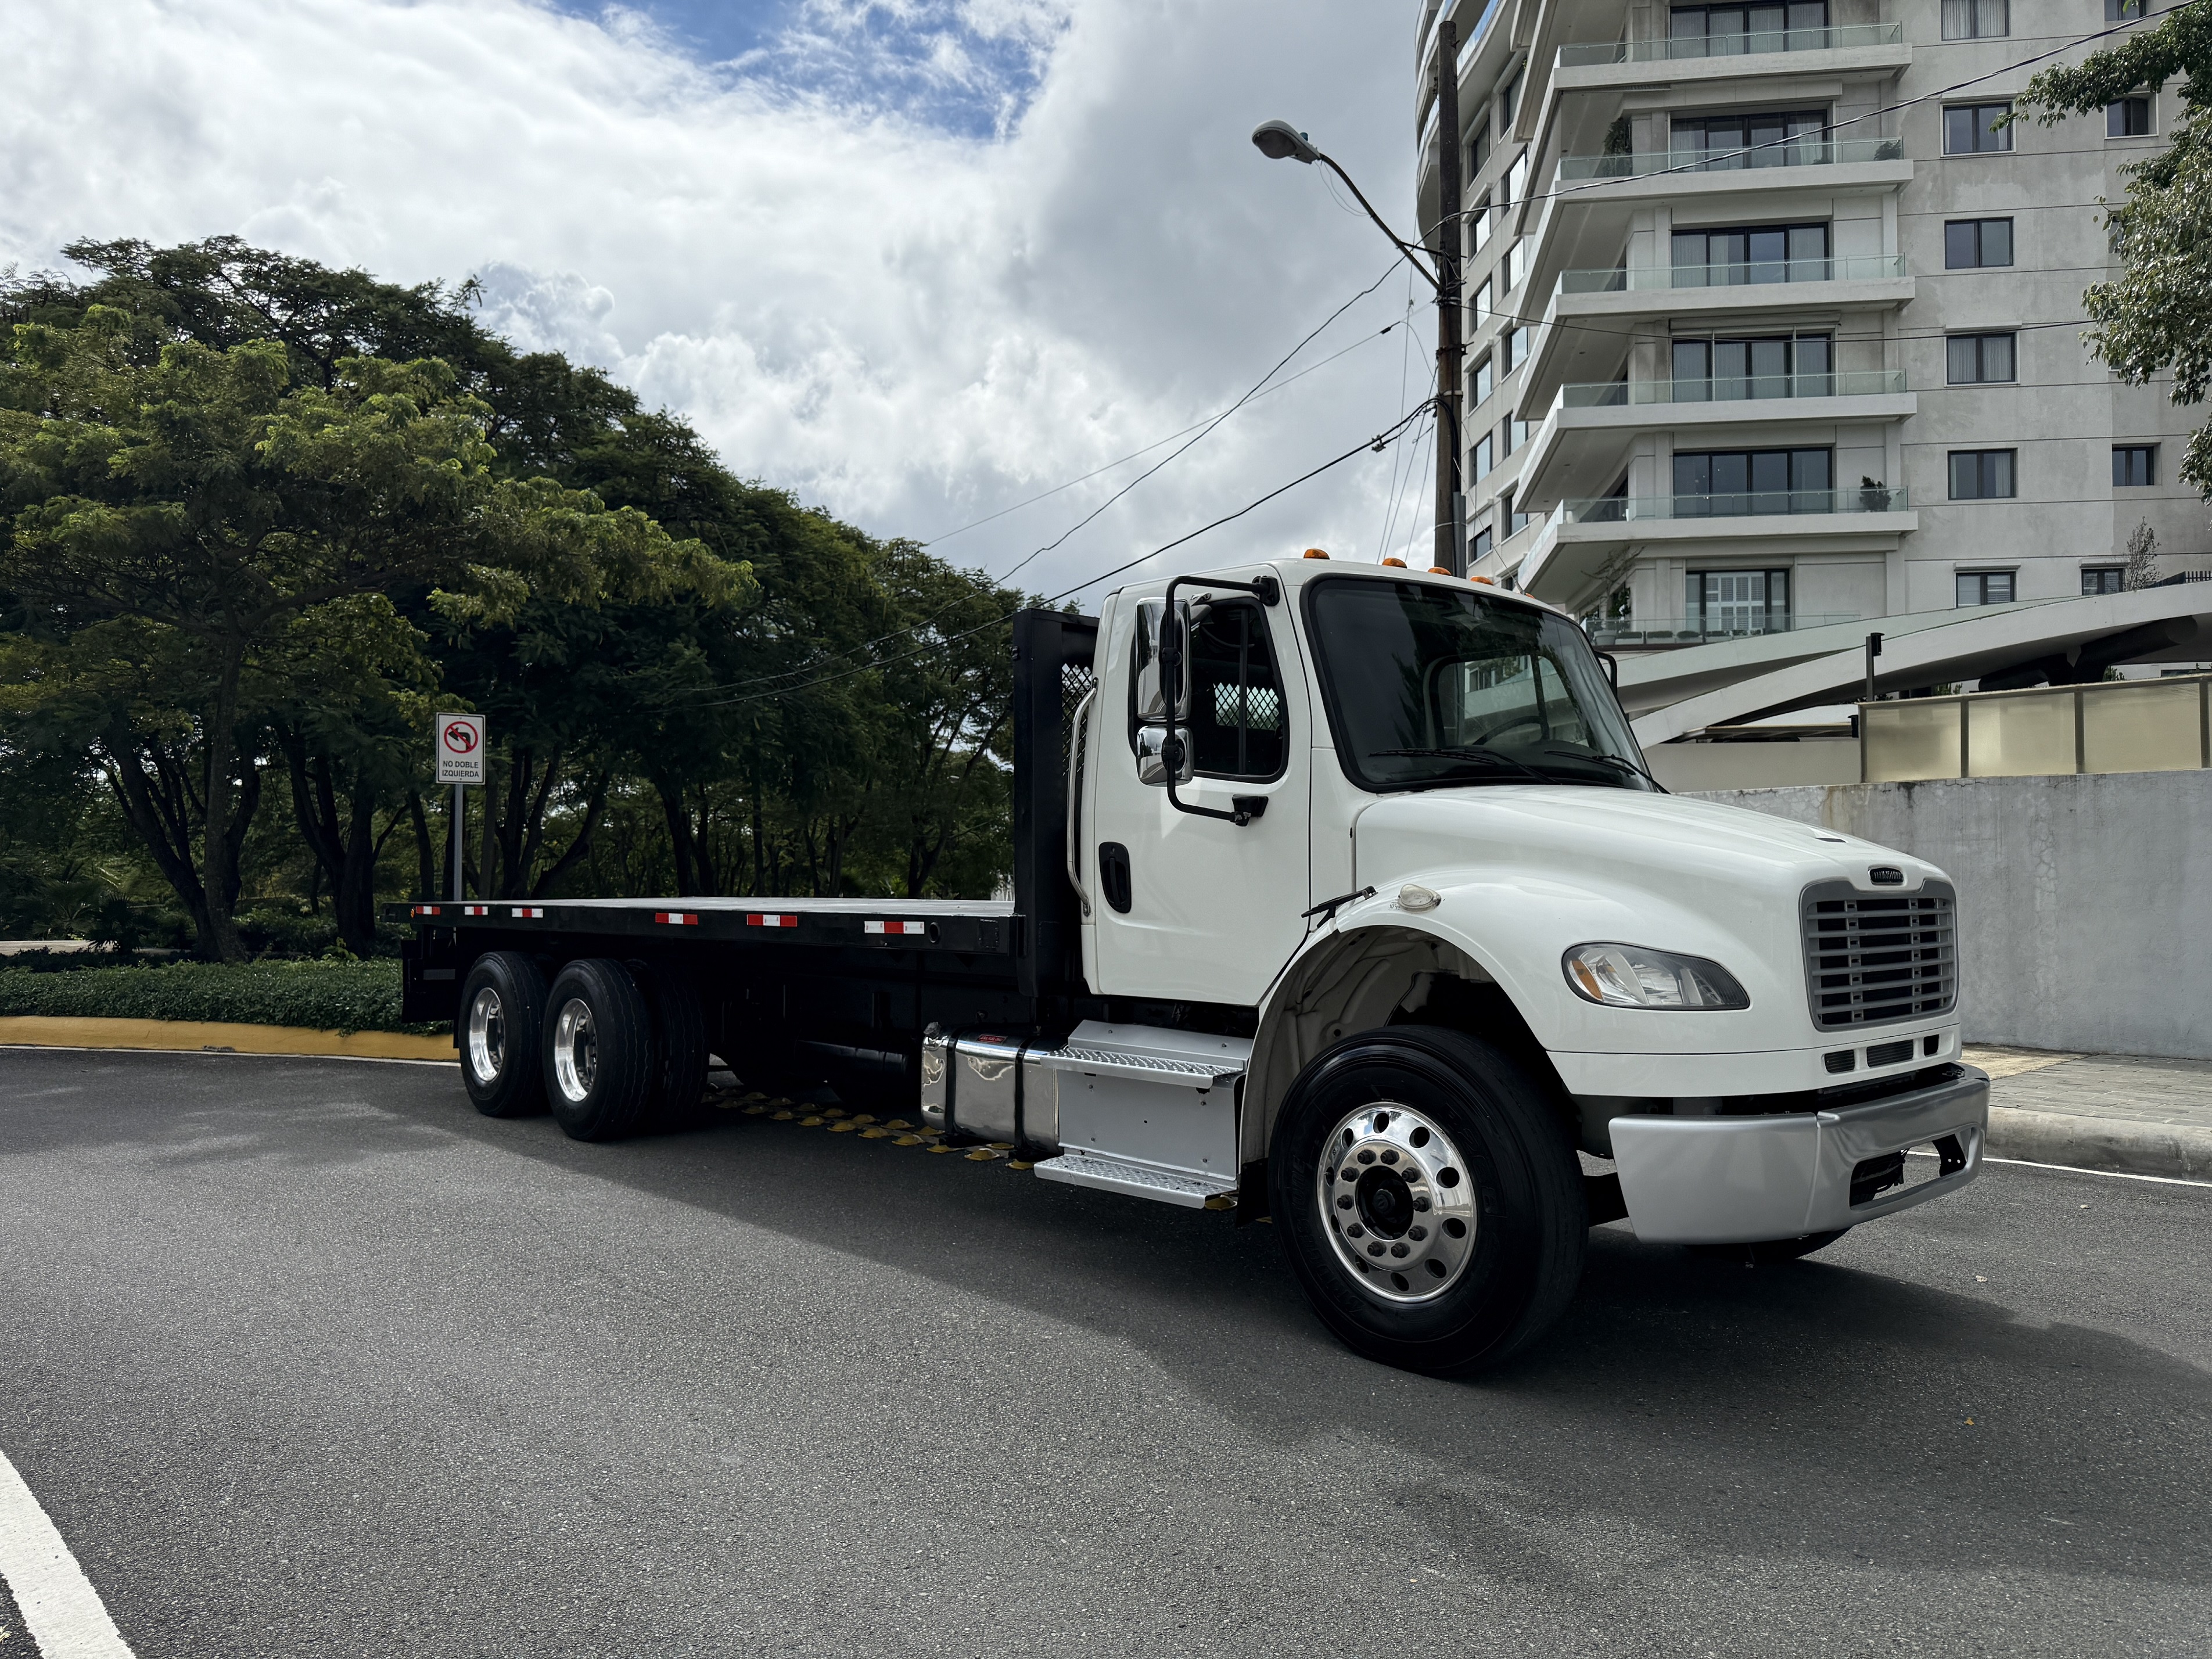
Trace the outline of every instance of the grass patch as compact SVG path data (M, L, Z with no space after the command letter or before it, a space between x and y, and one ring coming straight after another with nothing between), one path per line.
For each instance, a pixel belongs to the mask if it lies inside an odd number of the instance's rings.
M336 1030L443 1035L447 1025L401 1021L401 963L384 959L345 963L307 962L231 965L188 963L161 966L106 968L53 974L0 966L0 1016L110 1018L238 1023Z

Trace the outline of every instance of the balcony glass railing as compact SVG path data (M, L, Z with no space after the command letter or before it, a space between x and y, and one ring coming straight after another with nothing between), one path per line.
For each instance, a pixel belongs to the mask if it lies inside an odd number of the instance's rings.
M1803 614L1784 609L1723 605L1702 616L1675 619L1586 617L1583 625L1594 643L1601 647L1614 646L1669 646L1695 644L1717 640L1786 633L1861 620L1857 613Z
M1731 264L1600 270L1571 270L1561 272L1554 290L1561 295L1741 286L1768 283L1877 280L1904 277L1908 270L1902 255L1745 261Z
M1876 137L1834 139L1809 137L1786 139L1757 147L1711 149L1684 149L1594 155L1563 155L1559 161L1559 177L1563 180L1633 178L1672 172L1698 173L1809 167L1896 160L1904 156L1902 139Z
M1863 485L1841 489L1807 490L1756 490L1729 494L1635 497L1571 498L1561 501L1550 516L1558 523L1617 523L1653 520L1764 515L1899 512L1909 509L1908 492L1902 487Z
M1722 376L1699 379L1565 385L1559 400L1567 408L1606 408L1761 399L1880 396L1899 393L1906 390L1905 372L1884 370L1796 374Z
M1902 40L1901 23L1890 23L1712 33L1692 37L1562 46L1556 61L1560 68L1735 56L1899 44Z

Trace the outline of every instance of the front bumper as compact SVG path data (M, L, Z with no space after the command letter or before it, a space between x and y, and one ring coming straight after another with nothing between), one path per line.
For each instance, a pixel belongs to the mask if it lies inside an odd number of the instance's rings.
M1681 1243L1745 1243L1787 1238L1851 1226L1956 1190L1978 1175L1987 1127L1989 1077L1969 1066L1954 1079L1863 1104L1811 1112L1750 1117L1621 1116L1609 1126L1622 1192L1634 1231L1643 1240ZM1853 1204L1854 1172L1871 1160L1948 1139L1955 1146L1960 1166L1917 1185L1893 1187Z

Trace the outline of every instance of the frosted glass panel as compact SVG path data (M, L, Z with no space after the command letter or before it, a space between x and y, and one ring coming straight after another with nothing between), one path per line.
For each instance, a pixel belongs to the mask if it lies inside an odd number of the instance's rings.
M1893 781L1960 776L1960 704L1950 700L1907 700L1863 707L1863 727L1865 736L1866 775L1869 781Z
M2192 769L2202 766L2201 690L2197 683L2175 681L2098 687L2084 700L2084 769L2092 773Z
M1968 750L1969 775L1982 777L2072 774L2075 769L2075 697L2070 692L1976 701L1969 705Z

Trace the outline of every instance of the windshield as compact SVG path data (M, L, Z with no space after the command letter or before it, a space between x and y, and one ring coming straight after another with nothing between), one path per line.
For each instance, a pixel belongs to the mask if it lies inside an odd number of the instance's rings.
M1650 790L1643 760L1595 654L1579 629L1562 616L1432 584L1337 577L1314 582L1309 591L1309 618L1340 757L1352 779L1370 790L1483 784L1573 783Z

